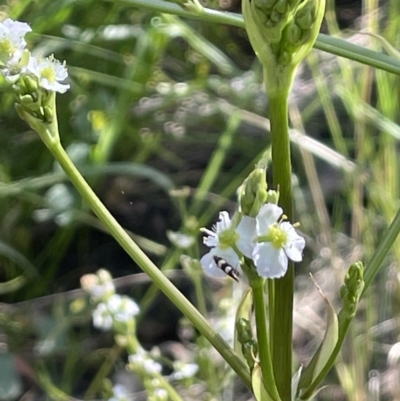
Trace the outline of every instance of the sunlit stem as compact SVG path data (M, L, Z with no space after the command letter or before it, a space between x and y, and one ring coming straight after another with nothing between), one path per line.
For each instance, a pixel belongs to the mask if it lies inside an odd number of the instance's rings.
M253 297L255 316L257 336L257 340L259 351L259 356L261 369L266 391L267 391L274 400L280 400L278 390L275 383L275 379L273 371L271 355L270 344L268 337L268 331L266 317L266 306L264 296L264 280L259 277L250 281L250 285L253 292Z
M205 318L199 312L167 278L163 274L152 262L119 224L99 199L79 172L59 142L54 142L46 144L77 190L111 234L121 246L170 300L174 303L191 322L218 351L227 362L241 378L247 387L251 389L251 382L247 365L238 356L219 334L213 329Z
M294 275L293 263L289 263L288 271L283 278L275 280L269 286L274 295L274 303L270 305L270 333L272 360L276 384L282 401L291 401L292 353L292 329L293 309ZM274 187L280 190L279 204L290 221L293 217L292 206L292 193L290 147L288 123L288 106L287 101L290 88L290 84L269 95L269 114L271 129L273 183Z

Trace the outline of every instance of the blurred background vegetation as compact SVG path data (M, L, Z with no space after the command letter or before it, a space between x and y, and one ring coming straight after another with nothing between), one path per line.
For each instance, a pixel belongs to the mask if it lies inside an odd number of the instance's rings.
M34 31L27 37L32 53L55 56L67 62L72 90L57 98L59 124L63 145L105 204L148 254L194 303L205 304L211 314L221 298L232 296L229 288L205 281L203 299L199 301L197 283L181 270L180 255L185 254L198 258L202 252L198 228L214 223L221 208L232 212L236 206L235 191L269 146L267 111L268 101L263 90L261 70L243 29L143 10L128 2L87 0L4 0L0 8L0 20L8 17L29 23ZM123 370L125 356L113 344L111 335L91 329L91 308L78 286L81 275L106 267L117 278L118 289L141 303L142 315L138 329L141 341L146 347L185 343L185 323L174 307L156 291L85 206L37 135L18 119L8 85L0 81L0 347L0 400L34 400L102 397L103 379ZM296 78L290 102L296 217L308 242L305 260L298 268L296 281L295 342L298 362L306 364L324 334L324 305L307 273L311 272L329 300L339 306L338 290L349 265L356 260L368 261L400 205L399 150L399 76L313 50ZM336 368L326 380L327 387L319 394L320 400L400 400L399 352L392 351L400 340L400 245L398 241L372 288L368 290ZM400 3L396 0L328 1L323 32L378 51L389 52L400 47ZM207 7L240 13L239 0L207 1ZM194 244L185 249L174 239L174 231L194 237ZM222 380L214 395L205 384L200 399L229 399L215 395L227 384ZM249 399L244 391L231 399Z

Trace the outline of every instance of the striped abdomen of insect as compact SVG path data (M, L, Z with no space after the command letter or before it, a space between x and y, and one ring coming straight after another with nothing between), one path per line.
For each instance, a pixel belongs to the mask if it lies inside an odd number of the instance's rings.
M213 256L214 260L218 268L222 270L223 272L232 278L237 281L239 281L239 275L240 275L237 269L232 266L222 258L217 256Z

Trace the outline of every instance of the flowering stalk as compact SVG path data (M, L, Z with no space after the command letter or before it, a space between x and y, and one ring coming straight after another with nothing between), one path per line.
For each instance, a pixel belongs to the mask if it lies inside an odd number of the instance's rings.
M271 136L273 183L274 187L279 189L279 203L290 220L292 216L292 195L290 149L288 126L288 108L287 101L297 67L310 50L316 40L325 9L325 0L242 0L242 8L247 32L251 43L257 56L263 65L266 91L269 98L269 115L271 126ZM291 389L292 367L292 330L294 279L293 263L290 263L287 272L283 278L269 282L270 300L269 304L270 312L270 342L273 368L275 380L281 399L285 401L292 399Z
M276 383L280 393L282 400L290 400L291 394L292 360L292 331L293 309L294 279L294 267L291 261L285 276L277 280L269 280L269 292L274 294L273 303L269 303L270 307L270 325L271 351ZM290 148L288 126L287 94L277 92L270 100L270 113L273 180L274 186L278 187L280 192L279 203L290 220L293 216L290 153Z
M259 348L260 362L261 369L264 381L267 383L264 387L269 394L272 400L277 401L281 400L274 376L271 353L270 342L268 336L264 294L264 288L265 280L259 277L249 282L250 285L253 291L254 306L257 338Z

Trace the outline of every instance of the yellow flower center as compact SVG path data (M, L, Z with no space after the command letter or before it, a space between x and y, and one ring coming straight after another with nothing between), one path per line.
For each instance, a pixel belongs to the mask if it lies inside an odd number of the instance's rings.
M45 66L41 71L41 76L46 79L50 82L54 82L56 79L55 69L50 66Z
M8 57L13 54L13 53L15 50L15 48L10 40L6 39L2 39L4 40L0 41L0 55L5 55Z
M271 242L273 246L277 249L282 249L287 242L287 233L283 230L280 227L278 223L276 223L271 226L267 235L258 237L257 240L259 242Z
M233 247L236 243L238 239L239 235L235 230L228 229L219 233L219 235L218 235L220 247L224 249L225 248Z

